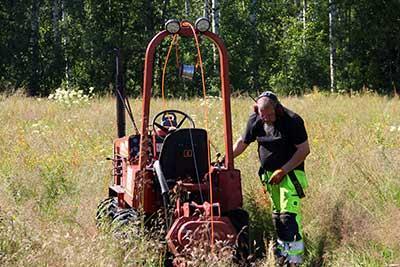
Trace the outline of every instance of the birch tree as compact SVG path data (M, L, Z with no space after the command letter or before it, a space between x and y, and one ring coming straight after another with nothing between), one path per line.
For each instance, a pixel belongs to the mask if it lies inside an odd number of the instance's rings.
M29 96L34 96L38 94L40 89L39 72L39 24L40 4L40 0L33 0L31 10L31 29L30 48L31 52L30 56L31 66L31 70L29 82L28 93Z
M258 79L259 81L259 67L258 50L259 42L257 26L257 15L258 11L257 4L257 0L253 0L251 1L250 14L250 21L251 27L253 30L251 32L252 38L254 41L252 47L253 52L252 50L253 63L251 68L252 78L252 90L258 90L259 84Z
M303 0L302 11L302 15L303 27L304 33L306 30L306 22L307 18L306 20L307 14L307 0Z
M189 17L190 13L190 0L185 0L185 13L187 18Z
M336 68L336 50L335 29L336 9L334 0L329 0L329 40L330 62L330 88L331 92L335 92L336 90L336 82L335 77L336 71L335 66Z
M219 0L212 0L212 30L215 34L219 35L219 29L220 17L220 13ZM213 48L213 60L214 70L217 71L218 69L216 65L217 65L218 59L219 58L218 51L214 45Z

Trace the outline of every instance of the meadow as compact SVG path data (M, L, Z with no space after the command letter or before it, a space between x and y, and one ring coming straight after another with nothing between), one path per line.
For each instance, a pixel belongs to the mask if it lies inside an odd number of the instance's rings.
M115 107L114 98L105 97L67 103L42 98L28 98L21 96L0 96L0 266L159 266L162 261L162 244L151 239L147 235L135 236L125 240L116 240L108 231L98 231L94 219L97 203L106 197L111 177L111 163L105 158L112 155L112 142L116 136ZM308 132L311 152L306 162L309 185L302 205L304 229L307 249L305 266L400 266L400 98L383 97L370 93L355 95L326 95L316 92L302 97L282 97L281 102L304 118ZM256 240L265 240L267 244L272 234L268 198L263 192L257 175L258 165L256 145L252 144L235 162L235 167L241 170L245 209L249 211L251 219L251 235ZM213 144L212 153L223 151L222 112L220 98L171 100L165 103L167 108L181 109L191 115L198 126L209 130ZM242 132L251 109L252 99L243 97L232 98L233 139L238 138ZM135 118L140 126L141 100L132 99L132 107ZM163 103L159 98L152 102L152 114L162 109ZM272 266L271 259L265 257L256 261L255 266ZM207 266L231 265L229 263L207 262L199 260L196 265ZM127 118L128 130L132 133L132 128Z

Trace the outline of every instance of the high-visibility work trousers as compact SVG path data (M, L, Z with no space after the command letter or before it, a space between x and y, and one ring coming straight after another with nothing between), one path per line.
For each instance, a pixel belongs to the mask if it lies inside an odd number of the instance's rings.
M280 183L276 185L272 185L268 183L272 173L268 171L261 175L261 179L269 194L272 204L272 217L277 236L277 241L275 245L275 250L277 257L285 257L286 262L299 264L303 262L304 244L302 236L301 215L300 209L301 205L300 197L298 195L296 189L288 175L285 176ZM298 170L293 170L303 190L308 187L307 178L304 171Z

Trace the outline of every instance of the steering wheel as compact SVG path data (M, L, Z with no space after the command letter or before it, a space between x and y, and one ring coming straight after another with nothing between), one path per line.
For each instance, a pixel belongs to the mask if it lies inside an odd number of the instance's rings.
M171 110L165 110L158 113L154 116L152 123L153 132L158 136L162 138L165 136L161 136L157 130L158 129L162 130L165 134L169 132L169 127L174 127L174 129L178 129L182 127L183 123L187 120L188 120L190 128L195 128L195 124L192 118L187 114L183 112L178 110L174 110L170 109ZM180 115L181 118L177 118L179 117L176 115ZM161 117L161 124L159 121ZM166 124L170 124L168 126L164 125Z

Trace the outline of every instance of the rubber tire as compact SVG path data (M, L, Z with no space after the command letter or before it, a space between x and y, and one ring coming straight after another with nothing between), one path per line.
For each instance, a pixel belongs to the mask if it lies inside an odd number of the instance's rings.
M118 204L116 199L112 197L113 198L109 198L105 199L99 203L97 208L96 215L96 223L97 227L100 227L104 221L108 218L111 222L113 220L118 209Z
M136 221L139 219L139 215L137 211L131 208L127 208L129 209L122 209L116 212L112 221L112 224L120 227L123 226L128 225L128 224Z
M235 228L239 235L239 236L235 245L236 247L236 257L239 262L245 265L247 264L247 259L249 255L250 250L249 237L249 216L246 210L240 209L236 209L227 212L222 215L228 217Z

